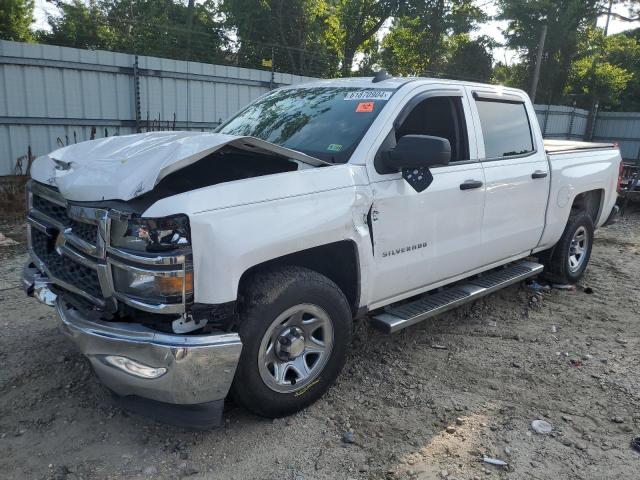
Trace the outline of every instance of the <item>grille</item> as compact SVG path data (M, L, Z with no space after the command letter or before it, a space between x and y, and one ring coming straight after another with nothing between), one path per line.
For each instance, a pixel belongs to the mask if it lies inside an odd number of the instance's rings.
M33 208L38 211L50 218L64 225L68 222L67 210L65 206L62 206L52 202L40 196L34 195L33 198Z
M33 228L31 233L32 249L37 256L46 266L53 276L84 291L97 298L102 298L102 293L98 276L96 271L90 268L76 262L68 257L59 255L55 250L54 245L54 241L45 234Z
M81 222L71 219L67 220L67 225L70 227L73 234L91 245L95 245L97 241L97 227L98 226Z
M33 196L33 209L38 211L46 216L71 229L71 233L88 243L95 246L97 242L97 238L98 230L97 225L80 222L70 218L67 212L67 208L35 194Z

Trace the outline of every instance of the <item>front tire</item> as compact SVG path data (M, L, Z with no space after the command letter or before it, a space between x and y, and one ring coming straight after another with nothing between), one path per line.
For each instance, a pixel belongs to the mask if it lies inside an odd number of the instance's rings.
M240 316L239 331L243 346L232 388L233 397L247 409L259 415L273 418L291 414L304 408L320 398L334 382L344 365L351 342L352 324L352 315L347 299L335 283L317 272L299 267L285 267L276 270L257 272L246 285Z
M562 236L545 262L545 275L548 279L557 283L576 283L583 276L591 255L594 236L594 224L590 216L584 212L578 212L570 216Z

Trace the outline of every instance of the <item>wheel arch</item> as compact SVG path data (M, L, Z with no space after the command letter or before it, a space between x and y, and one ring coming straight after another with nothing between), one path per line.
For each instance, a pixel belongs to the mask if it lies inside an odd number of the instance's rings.
M584 191L575 196L571 208L571 214L581 211L586 212L591 218L595 226L596 226L601 215L605 196L604 193L604 189L594 189L592 190Z
M307 268L323 275L335 282L347 299L353 315L358 315L361 293L360 266L357 243L352 240L342 240L287 254L255 265L244 271L240 278L238 286L238 297L240 301L244 291L248 288L253 274L259 271L288 266L295 266Z

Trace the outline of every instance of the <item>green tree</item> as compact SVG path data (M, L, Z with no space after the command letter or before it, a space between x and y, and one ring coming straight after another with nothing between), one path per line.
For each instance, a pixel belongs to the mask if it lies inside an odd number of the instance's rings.
M597 97L603 108L608 109L612 108L629 110L638 109L640 105L640 44L633 35L621 34L605 37L602 29L593 28L584 32L579 43L577 57L571 66L566 93L575 97L579 106L588 107L588 98Z
M191 27L187 27L189 15L188 7L177 0L91 0L87 3L83 0L73 0L69 1L58 0L60 15L48 17L50 31L38 31L38 38L45 43L88 49L101 49L186 60L213 62L223 60L225 40L221 24L215 20L216 6L213 0L195 6Z
M337 19L337 29L334 35L339 45L341 56L341 67L340 71L342 76L350 76L356 53L367 47L373 41L375 36L386 21L393 16L403 12L406 2L402 0L335 0L335 12Z
M61 1L56 3L60 12L59 16L49 15L48 20L51 31L37 31L37 36L40 42L63 46L87 49L101 49L110 50L115 49L117 42L116 34L109 25L106 13L101 5L95 0L90 0L87 4L82 0L73 0L69 4Z
M403 75L423 75L427 73L433 75L456 74L460 77L471 77L487 81L491 75L492 56L490 50L493 44L486 36L473 41L469 35L481 21L485 20L485 16L472 0L412 0L407 3L402 16L395 18L389 32L382 41L381 64L392 73Z
M542 26L547 24L547 33L537 98L546 102L559 103L565 101L565 87L567 83L572 63L576 57L580 37L586 29L594 25L598 16L604 9L605 0L498 0L500 11L498 18L509 22L504 33L507 47L520 52L520 57L527 70L527 74L523 84L517 86L528 89L533 74Z
M263 59L272 59L277 70L308 75L327 76L336 74L339 60L339 52L335 34L336 20L329 2L325 0L220 0L220 10L226 17L225 26L237 36L239 47L237 53L240 62L246 65L260 68Z
M33 16L34 6L33 0L2 0L0 3L0 39L25 42L33 41L33 36L30 27L34 20Z

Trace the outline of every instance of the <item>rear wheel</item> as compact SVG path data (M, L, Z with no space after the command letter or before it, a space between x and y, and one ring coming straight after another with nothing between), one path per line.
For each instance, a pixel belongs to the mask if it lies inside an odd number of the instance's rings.
M571 215L561 238L552 251L545 258L545 276L556 283L575 283L583 276L591 255L594 235L594 226L591 218L586 212L580 212Z
M248 283L240 318L239 334L244 344L232 388L233 397L246 408L257 414L269 417L278 417L293 413L307 406L324 394L337 377L346 359L351 340L352 317L349 305L343 293L332 281L316 272L298 267L289 267L276 270L257 273Z

